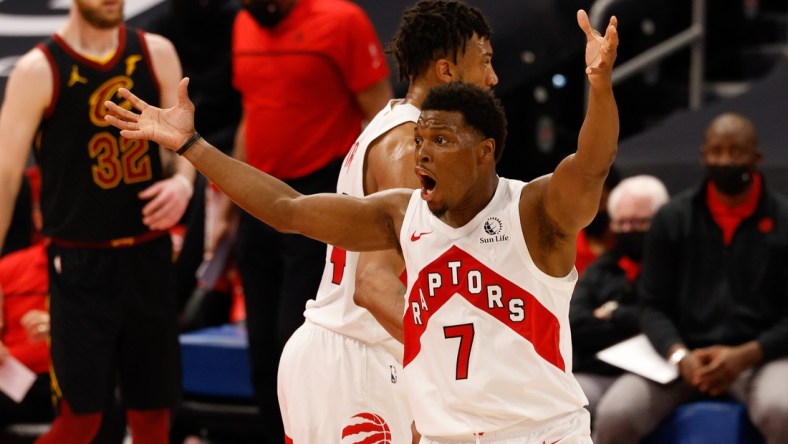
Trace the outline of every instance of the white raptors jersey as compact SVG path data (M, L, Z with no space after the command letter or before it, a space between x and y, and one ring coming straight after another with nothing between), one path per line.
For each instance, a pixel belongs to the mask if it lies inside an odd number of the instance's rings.
M405 341L403 378L418 430L425 436L448 437L461 434L495 432L527 421L540 421L578 410L588 402L571 373L572 355L568 316L570 299L577 277L575 269L565 278L553 278L539 270L531 258L522 233L518 205L524 182L500 178L494 197L478 215L462 228L452 228L434 216L420 196L420 189L413 193L402 226L400 241L407 266L408 284L404 327Z
M316 324L341 334L352 337L369 344L379 344L387 348L397 357L401 358L402 346L386 332L367 310L357 306L353 300L358 253L346 251L329 245L327 249L326 264L320 286L315 300L308 301L306 305L305 317ZM408 122L416 122L421 110L409 104L401 104L402 100L392 100L372 120L358 138L346 156L337 182L337 192L359 197L364 196L364 161L369 145L391 129Z

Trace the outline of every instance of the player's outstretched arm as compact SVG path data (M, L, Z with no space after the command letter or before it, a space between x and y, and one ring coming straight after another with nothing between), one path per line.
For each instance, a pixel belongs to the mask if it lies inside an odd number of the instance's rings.
M597 211L604 181L616 155L619 129L618 113L612 89L612 70L618 44L617 21L615 17L611 18L603 36L591 27L585 11L579 10L577 16L578 24L586 38L586 74L591 85L587 112L580 133L576 152L563 159L554 172L531 181L522 194L520 201L520 212L524 235L528 242L528 249L540 270L552 276L565 276L571 272L576 260L576 234L592 220Z
M586 37L586 73L590 85L588 106L583 124L580 130L576 153L563 160L559 165L550 180L546 202L546 209L550 216L565 233L573 235L589 223L596 214L603 184L617 151L619 130L619 117L612 86L612 72L618 44L617 18L612 16L603 36L591 27L585 11L579 10L577 16L578 24Z
M186 77L178 85L178 102L173 108L163 109L149 105L126 89L120 89L118 94L130 102L139 113L124 109L112 102L105 103L110 113L105 117L108 122L121 130L121 135L126 138L151 140L163 147L180 151L196 168L242 208L278 231L301 234L348 250L363 251L395 248L398 244L398 232L410 194L410 190L395 190L362 199L335 194L302 195L283 182L259 170L226 155L200 137L185 151L180 148L196 134L194 126L194 106L188 97Z

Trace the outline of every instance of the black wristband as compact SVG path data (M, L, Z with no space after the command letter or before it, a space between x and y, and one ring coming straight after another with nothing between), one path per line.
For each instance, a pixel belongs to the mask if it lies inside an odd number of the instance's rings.
M181 156L193 145L201 138L201 135L197 132L195 132L176 152L177 154Z

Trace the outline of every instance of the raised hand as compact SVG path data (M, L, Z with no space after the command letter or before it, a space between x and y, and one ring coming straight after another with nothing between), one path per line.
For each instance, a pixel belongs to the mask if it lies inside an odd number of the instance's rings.
M104 102L109 112L105 117L106 121L121 130L121 136L131 139L146 139L157 143L161 146L175 151L180 147L195 133L194 124L194 104L189 100L187 87L189 82L189 78L183 78L178 86L178 102L174 107L167 109L162 109L148 104L125 88L120 88L118 92L120 96L129 101L139 114L125 109L110 101Z
M614 15L611 17L604 36L603 36L596 30L592 28L588 16L583 9L577 11L577 20L580 27L586 35L587 42L585 55L586 63L586 74L590 77L593 75L606 74L609 76L616 57L618 44L617 19Z

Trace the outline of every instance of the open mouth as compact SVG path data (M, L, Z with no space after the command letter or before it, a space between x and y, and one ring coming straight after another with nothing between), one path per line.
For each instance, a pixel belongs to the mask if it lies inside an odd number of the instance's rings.
M421 184L422 191L421 193L423 200L430 200L432 193L436 186L436 181L423 170L417 168L416 172Z

